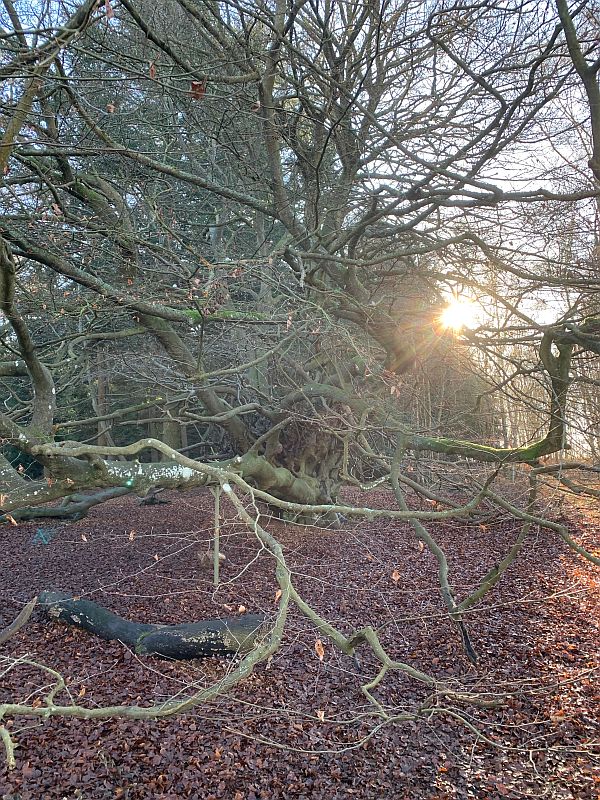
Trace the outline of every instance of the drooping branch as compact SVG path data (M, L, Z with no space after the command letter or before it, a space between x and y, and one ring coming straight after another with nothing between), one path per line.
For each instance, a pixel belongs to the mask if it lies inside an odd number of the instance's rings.
M547 528L556 532L565 542L569 547L595 565L600 566L600 558L589 551L581 545L577 543L569 533L566 526L524 511L523 511L487 487L483 491L486 497L493 501L496 505L510 512L515 518ZM537 476L532 473L536 480Z
M298 608L315 626L320 634L326 637L347 656L355 657L355 650L362 644L368 644L382 666L378 674L373 680L365 682L361 687L364 695L375 707L379 715L388 718L388 714L371 693L388 671L400 671L417 681L433 688L436 692L460 702L466 702L478 705L499 705L499 700L489 701L474 693L462 693L454 691L432 676L404 662L392 660L382 645L377 632L370 626L364 627L347 636L335 628L332 624L317 613L301 596L295 588L290 573L286 581L286 589L291 599ZM257 535L263 543L274 553L281 552L281 547L271 534L260 525L258 512L253 516L232 490L230 486L226 484L223 489L234 506L239 516ZM283 559L283 552L279 557Z
M12 638L28 621L37 603L37 596L27 603L11 624L2 630L0 632L0 645Z
M446 554L435 539L427 530L422 523L415 515L408 518L417 538L422 541L436 559L438 566L438 578L441 594L450 616L459 628L467 656L472 663L477 664L477 655L473 647L465 624L461 616L460 610L452 591L449 580L449 569ZM410 513L398 479L398 475L401 458L405 450L403 439L399 437L390 472L390 481L397 504L403 512Z
M5 522L10 519L18 522L39 519L58 519L68 521L76 521L84 518L90 508L115 498L131 493L131 489L127 487L117 487L104 490L91 495L73 494L66 497L64 502L58 506L43 508L36 506L19 508L14 510L8 515L0 515L0 523Z
M519 533L514 543L508 552L484 577L477 588L461 601L457 608L461 612L466 611L484 597L498 582L520 553L531 528L531 520L524 520L520 528ZM537 495L537 489L535 478L530 477L530 490L527 507L527 513L532 515Z
M382 518L407 520L411 518L428 520L467 517L476 509L484 495L483 491L462 506L442 511L402 511L351 506L333 503L324 504L307 502L303 503L286 500L248 483L246 477L254 484L260 484L262 479L271 482L270 488L287 486L287 491L306 497L306 491L310 491L313 498L316 494L316 487L281 467L275 467L264 459L250 454L214 464L198 462L179 453L159 440L146 438L124 447L105 447L67 443L60 445L40 445L33 448L33 454L56 459L63 457L90 459L104 455L120 455L133 456L148 448L155 449L172 459L172 463L149 464L95 460L97 485L127 485L137 492L152 485L158 485L173 488L221 483L229 481L238 485L244 491L251 492L258 498L287 511L320 514L334 513L349 516L361 516L369 519Z

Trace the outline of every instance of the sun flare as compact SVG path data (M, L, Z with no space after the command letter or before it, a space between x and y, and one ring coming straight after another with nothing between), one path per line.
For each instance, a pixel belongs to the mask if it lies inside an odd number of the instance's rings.
M453 330L456 334L464 328L472 328L476 326L477 322L477 309L474 302L463 297L453 297L448 303L440 315L439 320L442 327Z

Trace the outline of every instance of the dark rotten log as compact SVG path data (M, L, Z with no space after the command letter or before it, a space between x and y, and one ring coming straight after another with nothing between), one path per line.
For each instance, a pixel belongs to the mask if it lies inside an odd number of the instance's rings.
M141 654L157 655L177 660L208 657L215 655L228 656L247 653L264 634L265 616L248 614L241 617L176 625L144 624L126 620L92 601L74 598L62 592L42 591L38 597L38 603L48 616L81 628L106 640L119 640Z

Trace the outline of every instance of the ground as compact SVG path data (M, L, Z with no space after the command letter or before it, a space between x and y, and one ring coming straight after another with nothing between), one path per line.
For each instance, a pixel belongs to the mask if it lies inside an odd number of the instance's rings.
M9 773L0 761L1 800L190 798L239 800L321 798L395 798L409 800L532 798L594 800L600 796L600 714L598 674L600 592L596 569L570 551L553 532L533 530L526 549L509 574L469 617L469 629L480 658L476 668L465 659L457 632L447 621L438 592L433 558L418 548L409 526L388 521L366 522L336 532L272 521L271 528L283 544L298 589L316 609L346 631L367 623L377 627L391 655L466 689L512 694L500 708L437 707L417 722L382 724L359 690L375 665L362 648L359 666L325 641L322 661L315 652L316 630L296 612L291 615L282 650L228 696L183 717L155 722L16 719L10 727L18 743L16 769ZM214 592L210 571L199 562L212 532L212 495L203 489L184 495L170 493L171 505L141 508L135 498L123 498L93 509L88 518L70 524L3 526L0 530L0 628L9 623L27 600L44 588L85 596L137 621L173 623L257 611L274 614L276 590L272 561L224 506L222 586ZM84 632L47 620L37 610L25 629L3 646L0 656L0 700L32 700L43 695L45 680L39 669L23 663L6 672L9 657L39 661L63 672L72 697L91 706L128 702L152 703L212 682L232 666L222 661L169 662L134 654L118 642L104 642ZM517 523L496 513L471 525L452 521L429 528L448 551L452 581L460 598L502 556L516 536ZM393 672L376 692L377 699L401 712L415 710L427 695L415 682ZM585 503L562 507L575 538L593 548L599 520ZM390 500L382 492L368 495L373 506Z

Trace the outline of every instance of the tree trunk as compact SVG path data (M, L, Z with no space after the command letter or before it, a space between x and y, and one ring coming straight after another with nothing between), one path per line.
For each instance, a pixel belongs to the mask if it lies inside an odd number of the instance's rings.
M306 481L312 490L304 502L308 504L327 504L335 502L342 482L339 473L343 457L343 447L339 438L326 430L319 420L312 421L291 421L280 434L276 443L267 448L265 455L275 466L285 468L295 476ZM313 515L293 515L293 521L337 527L340 523L336 515L325 514L317 517ZM328 419L326 425L331 428L335 425ZM279 496L275 489L273 493Z

